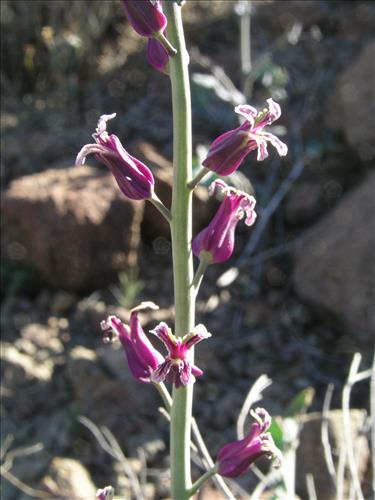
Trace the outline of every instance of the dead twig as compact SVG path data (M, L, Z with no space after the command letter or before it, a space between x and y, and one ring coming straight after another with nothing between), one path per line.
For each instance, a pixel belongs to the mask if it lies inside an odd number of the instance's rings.
M352 434L350 414L350 396L352 388L354 384L371 376L371 370L367 370L359 373L358 372L362 357L359 353L355 353L349 372L348 379L343 389L342 398L342 407L343 423L345 438L347 445L347 454L348 464L355 494L358 500L363 500L363 494L361 488L354 451L354 446Z
M272 380L266 375L264 374L259 377L251 387L245 399L237 419L237 435L238 439L243 439L245 432L245 421L249 414L250 410L254 403L262 399L262 392L268 387L272 384Z
M294 183L300 176L304 170L305 164L304 159L299 159L294 165L288 176L284 180L265 208L261 211L258 222L255 226L250 238L247 243L241 255L236 263L236 267L242 267L244 264L256 248L267 226L270 219L279 206Z
M102 448L107 453L120 463L126 476L128 477L134 495L137 500L144 500L144 498L139 480L137 476L132 469L128 461L116 439L108 428L104 427L99 428L96 424L86 417L79 417L78 419L85 427L89 429L96 439L98 443Z
M306 484L308 495L309 500L317 500L317 498L315 484L313 475L311 473L307 473L309 474L306 474Z
M321 436L321 440L323 448L326 465L334 486L336 489L336 472L333 460L332 453L332 449L329 441L328 422L328 412L329 414L334 388L334 384L329 384L326 391L323 404L322 415Z

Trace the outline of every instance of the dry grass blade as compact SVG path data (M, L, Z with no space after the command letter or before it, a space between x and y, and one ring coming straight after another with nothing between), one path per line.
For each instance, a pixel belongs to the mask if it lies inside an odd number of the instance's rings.
M332 449L329 441L328 422L328 415L330 408L334 388L334 384L329 384L327 388L324 400L322 412L321 439L322 444L323 448L326 465L334 486L336 487L336 472L333 460L332 453Z
M309 500L317 500L317 498L315 484L313 475L309 473L310 474L306 474L306 484L308 495Z

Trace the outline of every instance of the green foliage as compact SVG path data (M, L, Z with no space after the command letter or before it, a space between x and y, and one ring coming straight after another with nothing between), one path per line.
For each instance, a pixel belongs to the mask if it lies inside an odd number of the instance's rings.
M274 418L271 423L269 430L275 443L278 448L282 451L284 447L283 434L282 425L282 421L280 418L280 422Z
M300 415L305 413L311 404L313 400L315 393L314 389L312 387L308 387L297 394L288 405L286 410L285 417L296 417Z
M116 298L120 306L129 309L135 306L136 300L139 294L144 287L144 283L139 280L139 273L137 268L132 268L132 269L119 273L119 285L113 288L112 291Z

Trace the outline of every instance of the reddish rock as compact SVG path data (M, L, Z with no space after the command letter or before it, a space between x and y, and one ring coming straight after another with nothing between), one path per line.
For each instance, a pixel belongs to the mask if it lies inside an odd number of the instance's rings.
M369 354L369 346L373 344L375 327L375 311L373 305L375 286L375 273L374 269L375 241L374 219L375 207L375 173L371 173L360 185L346 195L342 200L322 221L309 237L300 244L295 253L294 284L299 295L309 302L328 310L337 318L337 322L345 328L356 347Z
M145 202L135 202L127 199L122 195L110 174L88 166L53 170L49 170L13 181L3 197L2 207L5 232L5 243L6 255L15 263L32 265L50 285L60 288L74 290L85 290L107 285L116 278L119 271L136 263L138 246L140 238L140 228Z

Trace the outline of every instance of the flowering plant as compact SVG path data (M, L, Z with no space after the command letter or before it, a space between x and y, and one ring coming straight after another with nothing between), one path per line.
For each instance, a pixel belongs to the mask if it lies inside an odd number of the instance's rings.
M268 431L272 419L265 410L258 408L252 414L255 420L248 435L240 440L229 443L219 450L216 463L192 485L190 470L190 455L193 389L196 378L203 376L203 371L193 363L194 345L212 337L203 324L195 325L195 301L205 271L208 265L229 260L234 250L236 226L242 218L248 227L256 223L255 198L249 194L230 187L221 180L213 181L209 191L222 201L209 225L193 237L192 232L192 192L199 181L211 170L225 177L240 167L245 157L254 151L253 160L262 161L268 157L267 143L271 143L281 157L287 154L287 146L274 135L263 130L281 116L280 106L271 97L267 101L268 107L259 112L253 106L241 105L234 109L245 120L238 128L223 133L211 144L201 170L196 177L192 177L191 103L185 42L179 2L152 0L122 0L123 7L131 27L148 41L147 58L156 69L169 74L172 90L174 145L174 162L172 204L170 208L166 207L155 194L155 181L150 168L127 152L116 135L107 133L107 122L115 117L116 113L100 116L93 142L84 146L77 156L77 164L83 164L87 155L92 154L112 172L122 193L132 200L147 200L154 204L171 226L175 304L175 317L174 334L166 323L162 322L151 331L167 348L166 356L156 349L142 328L138 313L146 307L157 308L152 302L143 303L131 311L129 325L124 324L117 316L110 316L101 323L106 340L120 339L129 369L135 379L142 383L153 384L160 392L170 417L171 495L174 500L186 500L192 497L209 477L218 474L224 477L235 477L246 472L255 460L262 454L274 459L275 466L280 464L281 456ZM111 498L113 491L110 486L98 491L98 498ZM193 254L201 261L194 276L193 270ZM170 383L172 387L171 395L163 383Z

